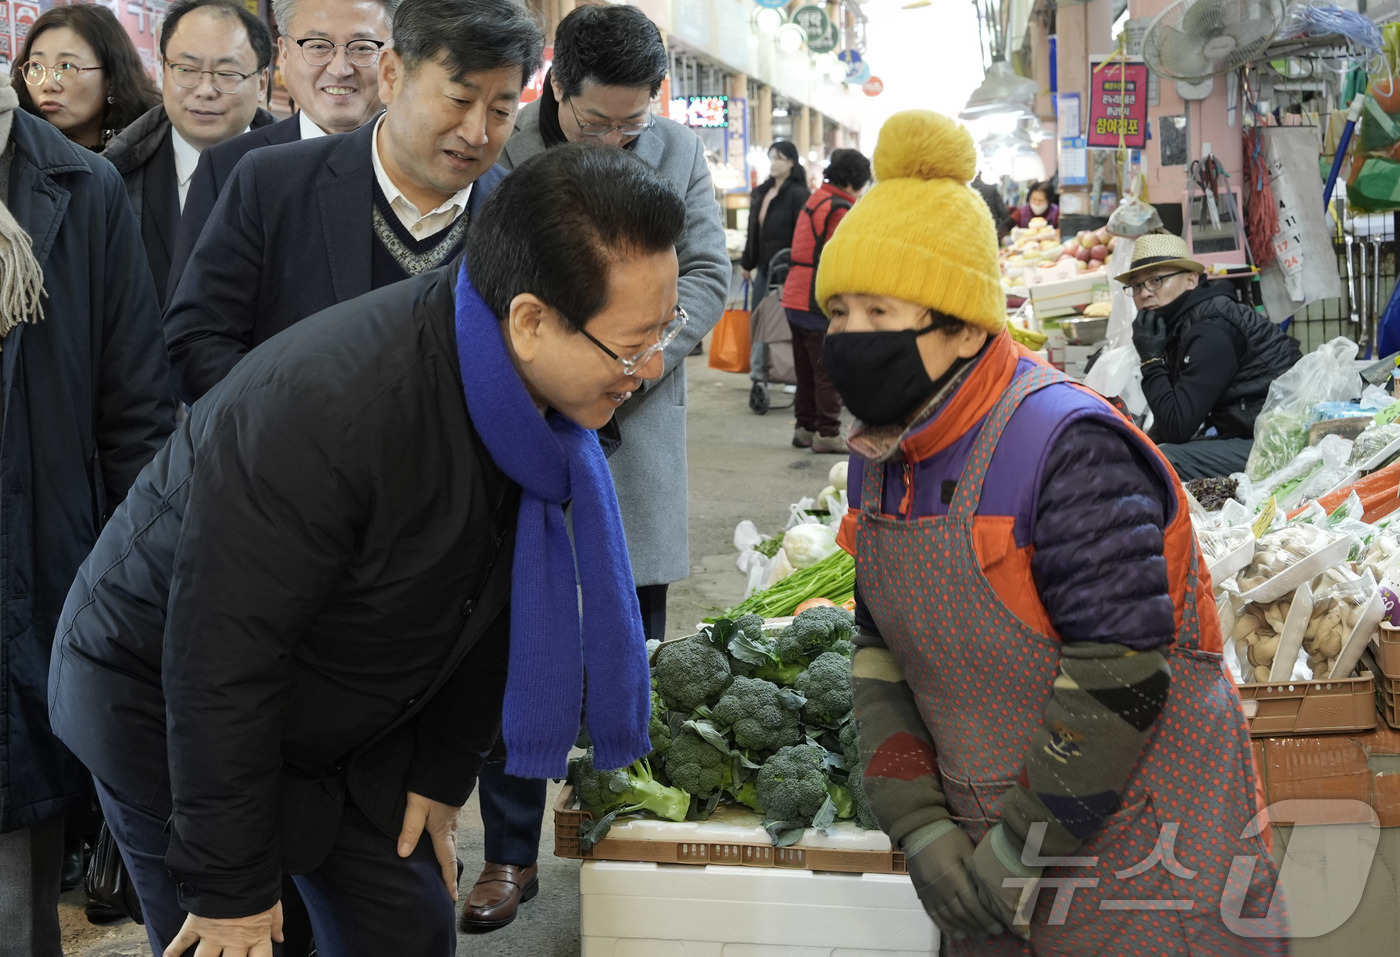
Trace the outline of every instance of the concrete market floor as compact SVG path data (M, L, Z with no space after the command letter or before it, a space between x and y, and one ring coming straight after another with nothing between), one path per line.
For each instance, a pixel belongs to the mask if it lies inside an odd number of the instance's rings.
M733 527L747 517L770 535L785 527L789 502L817 494L826 483L827 471L840 457L814 454L790 446L793 423L790 409L774 409L762 417L748 411L748 376L713 372L702 355L687 359L691 578L671 587L668 604L668 637L687 635L703 617L742 599L744 583L734 564ZM579 862L554 858L552 827L547 819L540 846L540 896L522 907L519 918L506 928L486 935L462 935L457 952L464 957L576 957L580 954L578 880ZM61 908L65 953L72 957L145 957L148 953L143 929L129 922L101 928L88 924L82 912L83 897L76 892L65 895ZM473 795L462 816L458 851L465 864L462 893L464 899L482 864L482 830L477 800ZM792 398L775 389L772 401L786 405ZM557 796L558 786L551 786L550 800Z

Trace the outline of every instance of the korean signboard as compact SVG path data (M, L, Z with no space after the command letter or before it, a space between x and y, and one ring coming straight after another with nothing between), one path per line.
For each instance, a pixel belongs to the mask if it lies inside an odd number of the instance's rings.
M1146 145L1148 69L1144 62L1115 60L1094 62L1091 77L1088 120L1085 138L1088 147L1116 149L1121 145L1131 149L1141 149Z

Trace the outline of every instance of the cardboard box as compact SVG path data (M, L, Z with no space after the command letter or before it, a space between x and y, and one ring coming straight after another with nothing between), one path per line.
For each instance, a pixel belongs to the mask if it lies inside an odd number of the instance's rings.
M1049 269L1037 269L1028 271L1027 282L1031 300L1037 319L1041 321L1075 314L1094 301L1096 290L1106 293L1108 289L1108 273L1103 270L1091 273L1080 273L1073 267L1066 264L1059 264Z
M1310 803L1296 807L1291 817L1276 814L1271 818L1277 824L1351 824L1368 823L1346 809L1346 805L1327 805L1327 799L1363 802L1375 810L1382 827L1400 826L1400 732L1383 725L1371 731L1311 737L1302 736L1257 739L1256 759L1269 804L1287 800L1304 800Z
M717 957L745 955L799 957L926 957L939 951L939 931L925 913L908 875L831 873L709 865L702 867L631 862L585 861L579 875L581 950L583 957Z

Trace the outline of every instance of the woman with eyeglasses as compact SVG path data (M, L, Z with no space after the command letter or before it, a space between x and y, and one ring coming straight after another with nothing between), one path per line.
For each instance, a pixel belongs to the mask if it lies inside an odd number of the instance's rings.
M160 102L160 96L149 76L145 73L134 45L112 12L98 3L54 7L37 19L20 51L12 75L22 109L47 120L76 144L101 152L113 135Z
M1184 240L1166 233L1146 235L1136 241L1131 269L1115 278L1127 287L1139 312L1133 326L1133 341L1140 358L1143 391L1154 418L1150 435L1182 479L1220 477L1243 471L1252 447L1254 422L1264 403L1271 383L1301 358L1300 346L1269 319L1238 300L1230 282L1204 280L1204 265L1191 259Z
M1079 957L1090 954L1282 955L1288 952L1287 929L1267 902L1277 875L1259 828L1250 738L1238 697L1221 664L1223 637L1182 487L1148 439L1105 401L1016 344L1007 329L995 226L984 200L969 186L978 156L971 135L947 116L907 110L885 122L873 154L875 185L844 217L817 266L816 296L831 321L824 345L825 366L859 424L848 434L850 502L837 542L856 557L857 601L852 680L863 788L879 825L905 856L908 875L928 915L944 931L943 957Z

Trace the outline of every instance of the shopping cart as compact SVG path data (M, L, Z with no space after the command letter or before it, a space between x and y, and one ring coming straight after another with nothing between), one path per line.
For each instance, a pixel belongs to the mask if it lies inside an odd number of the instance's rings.
M771 408L792 408L793 402L778 406L771 403L770 386L795 386L796 381L791 332L781 300L783 289L791 263L790 248L779 251L769 262L763 298L754 304L750 315L751 349L750 376L753 382L749 397L749 407L755 414L763 415Z

